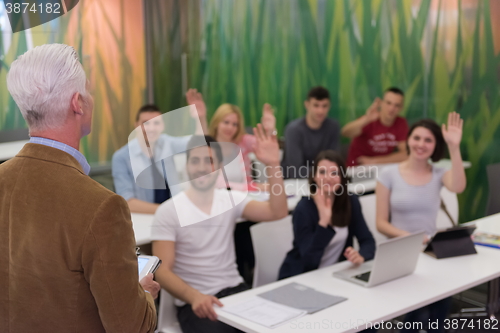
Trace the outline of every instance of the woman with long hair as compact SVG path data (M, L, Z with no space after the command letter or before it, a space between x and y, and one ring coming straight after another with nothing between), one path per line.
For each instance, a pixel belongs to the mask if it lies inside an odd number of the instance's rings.
M259 189L263 190L267 189L267 185L254 182L252 178L250 154L254 151L256 140L254 136L245 132L245 127L243 114L241 110L238 106L227 103L220 105L212 116L209 126L208 134L217 140L222 148L226 175L226 180L222 175L218 181L218 187L229 187L233 190L255 190ZM261 122L264 129L268 135L275 131L275 126L276 122L271 105L267 103L263 106ZM201 105L205 106L202 95L192 88L186 96L189 104ZM230 164L237 156L241 151L242 163Z
M466 186L466 178L460 151L460 143L462 136L463 121L458 113L453 112L448 115L448 124L440 127L434 120L426 119L417 122L410 128L407 140L408 159L396 165L387 167L382 170L379 176L376 188L377 210L376 222L378 231L390 238L402 236L422 231L426 231L425 243L436 233L436 220L441 201L440 192L443 185L452 192L459 193L463 192ZM425 325L429 320L433 322L437 319L440 323L439 329L428 331L439 332L444 332L442 325L450 306L451 299L448 298L407 314L406 321L411 322L421 322ZM437 162L442 158L447 145L452 163L450 170L434 166L429 161ZM409 329L402 332L414 332Z
M312 195L308 197L303 197L296 207L293 213L293 228L294 232L293 249L289 251L280 269L279 279L285 278L323 267L328 266L343 260L348 260L355 264L360 264L373 258L375 253L375 241L365 222L358 197L348 193L348 180L345 174L346 170L345 163L338 153L332 150L327 150L319 153L314 162L309 181ZM352 245L355 236L360 246L359 253Z

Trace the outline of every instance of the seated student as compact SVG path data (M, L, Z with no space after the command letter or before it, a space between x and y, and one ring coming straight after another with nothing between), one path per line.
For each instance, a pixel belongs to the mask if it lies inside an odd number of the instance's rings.
M304 103L306 110L306 116L295 120L291 122L286 126L285 133L285 142L284 155L282 163L285 178L309 178L308 173L316 156L322 151L328 149L335 150L339 150L339 139L340 133L338 121L327 117L330 107L330 96L328 90L322 87L315 87L310 90Z
M256 139L253 135L245 133L244 117L239 107L232 104L225 103L219 106L212 117L209 127L209 135L213 137L216 141L221 143L226 142L233 143L238 146L241 151L243 162L241 166L241 170L235 170L238 168L229 168L236 172L228 176L229 182L227 185L221 174L216 185L220 188L226 188L228 184L230 188L234 190L246 190L267 189L266 184L260 184L253 181L251 169L251 162L248 154L254 152ZM261 122L267 134L270 136L275 129L276 120L271 107L267 102L263 107L262 117ZM231 146L221 144L223 154L224 166L239 153L231 149Z
M365 222L357 196L348 194L347 187L347 180L344 176L345 165L339 154L331 150L320 152L316 159L310 179L312 197L303 197L296 207L293 213L293 225L294 235L293 248L287 255L280 269L279 279L285 278L330 265L346 259L355 264L360 264L374 257L375 249L375 241ZM360 245L359 252L352 247L354 237L356 237Z
M462 128L463 122L458 113L454 112L448 115L448 125L441 128L432 120L421 120L414 124L410 129L407 141L408 159L402 163L384 168L381 172L376 186L377 214L376 222L378 231L389 237L397 237L423 231L427 234L426 241L436 232L436 220L441 201L440 196L440 191L443 185L449 190L456 193L461 193L466 188L466 178L459 147L462 135ZM441 327L435 332L444 332L442 325L450 305L450 299L446 299L407 314L406 320L410 322L423 322L424 328L429 318L425 318L425 312L429 313L431 323L438 319ZM445 144L448 148L452 163L451 171L436 167L429 163L429 159L435 162L441 159L445 151Z
M343 127L341 132L343 136L353 139L349 149L347 162L347 166L367 165L402 162L407 157L406 152L405 142L408 130L408 126L406 120L398 115L404 107L404 94L402 90L393 87L386 90L382 100L377 97L372 104L367 110L365 115L347 124Z
M132 213L138 213L153 214L161 203L168 199L172 195L166 182L166 189L150 189L139 186L135 181L131 158L134 158L138 164L147 165L151 165L151 160L146 143L142 140L136 138L115 152L112 158L112 172L115 188L115 192L125 198ZM164 129L164 125L161 110L155 105L149 104L141 107L137 113L135 126L140 132L142 124L147 134L149 146L154 155L162 154L169 157L174 152L184 151L191 136L176 137L170 136L162 133ZM206 121L206 111L203 104L198 103L198 99L196 90L189 90L186 96L190 105L195 103L202 128L207 128ZM155 168L150 168L151 173L158 171L158 175L163 174L162 170ZM170 169L176 169L172 161L171 165L166 165ZM171 173L171 179L176 179L177 174ZM197 128L196 133L201 133L204 129ZM142 133L138 133L138 138L143 138ZM151 174L151 180L156 175ZM129 156L131 151L134 156Z
M216 141L207 135L204 139L209 146L199 146L200 137L194 136L188 145L186 169L190 180L190 187L162 204L156 212L153 227L153 254L159 257L163 262L155 275L160 285L177 299L179 323L184 333L240 332L218 320L212 305L222 305L218 298L236 293L249 288L238 273L235 260L233 232L237 220L242 218L254 221L269 221L279 219L287 215L288 211L285 191L271 192L269 201L261 202L251 200L241 192L216 189L215 185L221 165L222 153ZM269 180L271 186L282 187L283 183L279 161L279 148L276 136L268 137L260 124L254 132L256 136L255 155L271 169Z

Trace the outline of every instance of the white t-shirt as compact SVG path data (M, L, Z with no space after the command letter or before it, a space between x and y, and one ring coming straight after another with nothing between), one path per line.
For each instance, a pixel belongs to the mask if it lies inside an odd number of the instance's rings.
M237 219L241 218L244 209L250 200L244 193L222 189L216 189L214 193L213 201L210 215L206 214L193 204L183 191L160 205L156 212L152 229L152 236L154 240L175 242L175 262L172 271L192 287L204 294L213 295L226 288L233 287L243 282L242 277L238 274L234 246L234 229ZM185 219L189 216L197 223L181 226L178 218ZM176 299L177 306L184 304Z
M348 235L348 227L338 227L334 226L333 228L335 231L335 235L325 249L322 257L320 263L319 268L329 266L337 263L342 253L342 251L345 246Z

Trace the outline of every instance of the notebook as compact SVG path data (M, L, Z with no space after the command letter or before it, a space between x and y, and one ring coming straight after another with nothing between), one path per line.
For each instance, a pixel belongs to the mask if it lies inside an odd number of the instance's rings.
M306 311L311 314L336 304L346 300L348 298L323 293L298 283L290 283L264 293L258 294L258 296L273 302L285 305L294 308Z

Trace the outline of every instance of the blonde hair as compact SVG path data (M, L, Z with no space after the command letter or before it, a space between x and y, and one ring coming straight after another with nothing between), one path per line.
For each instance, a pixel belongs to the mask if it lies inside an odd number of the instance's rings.
M239 126L238 124L238 129L233 139L235 143L239 143L245 133L245 131L243 115L239 107L233 104L225 103L218 107L211 119L209 127L209 135L213 137L213 138L217 138L217 128L220 122L229 114L234 113L238 116Z

